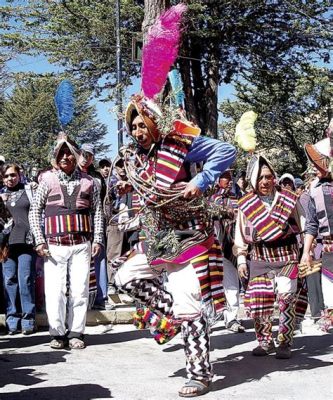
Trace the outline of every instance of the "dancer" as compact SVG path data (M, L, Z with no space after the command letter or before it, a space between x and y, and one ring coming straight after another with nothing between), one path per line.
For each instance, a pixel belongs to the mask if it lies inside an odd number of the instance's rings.
M325 309L323 310L321 319L317 322L325 332L329 331L333 325L333 182L329 164L331 152L331 147L330 138L325 138L314 145L308 144L305 145L305 151L311 163L316 169L319 180L310 189L310 198L307 216L306 227L306 231L303 256L301 262L307 264L310 269L313 257L312 248L313 242L319 233L322 239L322 252L321 256L322 262L322 272L321 279L324 304ZM329 130L332 134L332 126Z
M251 352L255 356L264 356L275 352L275 347L272 335L272 324L271 319L273 315L275 296L274 290L275 286L280 310L278 340L279 345L276 349L276 358L290 358L295 319L295 306L296 300L299 252L299 248L296 235L301 232L300 223L300 216L302 209L298 204L297 195L289 190L278 191L275 187L276 175L273 168L266 158L262 156L253 156L249 164L248 174L253 190L241 198L238 202L239 208L236 226L234 252L238 260L238 269L240 278L249 278L249 282L245 297L245 303L250 315L254 320L254 324L256 335L259 345ZM249 272L247 266L247 258L250 258Z
M146 212L142 218L147 240L139 243L129 257L116 273L115 282L118 288L148 307L137 318L137 324L141 327L150 327L156 340L160 343L164 343L176 334L181 327L185 348L187 373L189 380L178 394L187 397L196 396L208 392L213 370L209 361L209 327L208 320L223 310L222 263L220 246L214 238L213 225L203 195L205 191L235 159L235 149L230 145L216 140L192 135L199 133L199 129L184 121L174 121L174 131L164 136L158 127L157 121L163 117L154 104L141 96L135 96L127 107L126 118L129 132L138 144L137 152L130 157L139 156L141 168L131 167L125 151L125 163L129 180L120 184L119 189L124 192L134 189L143 197ZM204 161L203 170L192 179L189 174L189 164ZM161 279L163 270L168 273L167 291L163 286Z

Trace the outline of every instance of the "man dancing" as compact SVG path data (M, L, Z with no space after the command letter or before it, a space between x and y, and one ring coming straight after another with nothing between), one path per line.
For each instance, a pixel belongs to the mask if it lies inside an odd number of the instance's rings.
M138 144L137 152L131 156L139 160L135 168L131 168L125 153L125 164L129 180L118 185L121 193L135 189L142 197L145 211L142 216L143 226L146 232L147 240L139 243L116 273L115 282L119 289L133 297L147 308L136 317L137 323L140 327L150 327L155 339L159 343L164 343L171 338L181 329L184 342L188 380L178 393L183 397L191 397L201 395L209 391L212 374L212 370L209 358L209 320L223 310L222 263L221 250L214 236L212 221L203 194L209 185L214 183L224 170L228 168L235 158L235 150L233 146L216 140L197 136L201 131L185 120L174 120L170 132L163 133L157 123L164 119L156 104L140 96L136 96L131 100L126 113L127 129ZM192 179L190 173L190 164L205 161L202 171ZM167 291L164 286L160 276L164 270L168 274Z

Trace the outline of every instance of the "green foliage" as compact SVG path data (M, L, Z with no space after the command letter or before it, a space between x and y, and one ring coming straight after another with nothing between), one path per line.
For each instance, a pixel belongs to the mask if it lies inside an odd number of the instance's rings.
M39 167L49 166L48 156L60 129L53 100L55 91L59 80L49 76L44 77L26 78L22 77L18 79L13 91L9 97L4 99L0 111L0 154L5 156L6 160L11 160L27 166L35 165ZM89 105L89 96L84 92L77 91L75 112L73 120L69 125L67 131L68 135L76 140L79 145L86 142L95 144L96 151L104 153L108 147L100 143L106 134L106 127L96 121L96 109Z
M0 36L0 46L14 53L34 55L39 54L45 54L49 61L61 65L75 79L80 77L80 86L98 95L102 93L103 89L111 89L116 87L116 44L115 9L115 0L81 1L82 0L54 1L47 2L38 0L31 0L22 5L16 3L0 8L4 22L4 30ZM134 0L121 0L121 18L122 22L121 37L124 75L124 86L129 85L132 77L137 75L139 71L139 66L131 61L131 41L133 32L140 32L143 13L142 7Z
M237 101L224 101L220 106L221 111L227 120L221 124L221 128L224 132L223 136L233 141L235 127L244 111L253 110L258 113L258 119L255 125L258 143L257 150L262 151L269 157L279 172L288 171L300 173L306 170L307 160L303 149L305 143L314 143L323 138L325 130L328 124L330 111L333 107L332 97L333 93L332 77L330 71L324 68L310 68L307 76L301 75L295 75L290 79L282 79L270 86L261 86L257 80L253 80L252 84L243 82L236 85L236 91ZM239 163L244 165L246 155L241 152Z

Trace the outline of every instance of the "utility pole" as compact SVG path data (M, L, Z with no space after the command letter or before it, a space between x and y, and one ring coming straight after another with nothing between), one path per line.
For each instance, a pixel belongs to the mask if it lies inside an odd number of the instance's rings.
M122 96L122 90L121 86L122 80L122 67L121 56L120 33L120 0L116 0L116 56L117 78L117 88L116 103L118 115L118 151L123 145L123 117Z

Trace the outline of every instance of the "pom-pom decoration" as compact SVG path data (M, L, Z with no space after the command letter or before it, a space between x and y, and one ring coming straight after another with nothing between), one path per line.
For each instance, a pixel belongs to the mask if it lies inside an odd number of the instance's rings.
M185 96L183 89L183 84L180 73L177 69L172 69L168 74L168 78L172 89L172 93L175 104L183 109Z
M62 128L63 128L70 123L73 117L74 111L74 89L72 83L68 80L63 80L58 86L54 99L55 105L56 107L58 120Z
M241 117L239 122L236 127L235 138L237 143L243 150L251 152L255 151L256 143L256 135L254 127L254 124L257 118L257 114L253 111L249 111L244 113Z
M142 61L142 91L147 98L152 98L160 92L165 84L169 70L175 61L178 55L178 50L181 33L180 27L183 15L187 9L186 4L179 4L170 8L159 17L149 31L146 43L143 48Z

